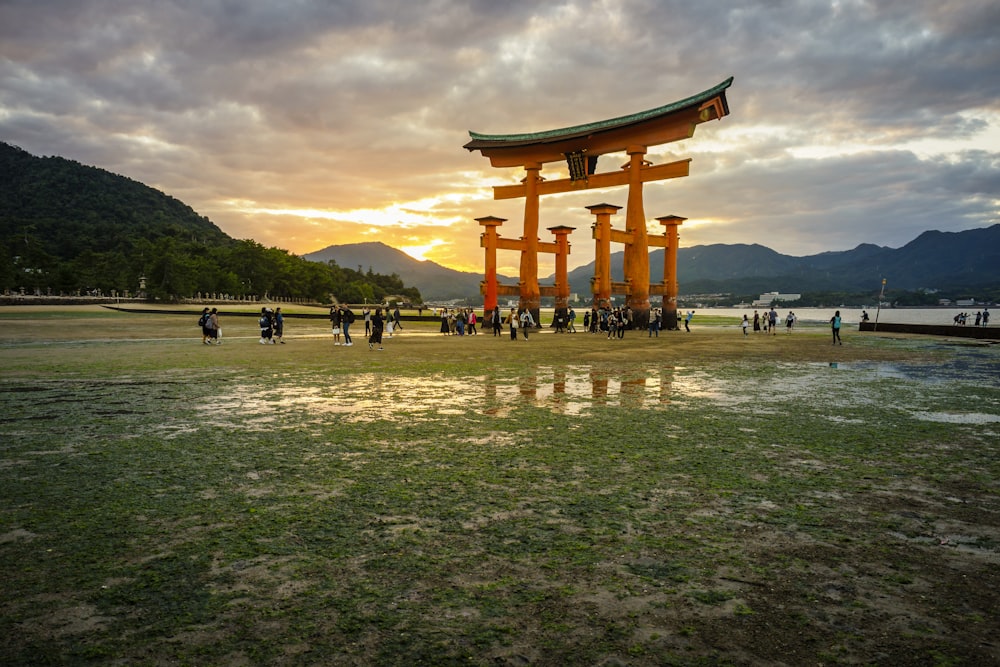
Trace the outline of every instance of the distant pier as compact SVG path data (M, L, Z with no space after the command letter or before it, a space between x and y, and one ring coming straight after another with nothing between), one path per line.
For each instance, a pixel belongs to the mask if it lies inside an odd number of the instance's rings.
M859 323L859 332L878 332L916 334L949 337L957 337L996 341L1000 341L1000 326L996 326L946 325L906 324L867 321Z

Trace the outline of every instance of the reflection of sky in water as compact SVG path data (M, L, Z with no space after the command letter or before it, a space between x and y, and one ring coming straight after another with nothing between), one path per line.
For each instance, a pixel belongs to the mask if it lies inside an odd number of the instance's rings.
M703 367L646 367L629 365L627 371L617 371L608 366L550 365L527 370L460 376L440 374L417 377L365 374L330 379L306 372L273 376L262 384L236 384L203 408L206 418L217 423L235 421L252 428L291 418L304 426L327 423L331 418L356 423L398 419L432 420L473 411L503 419L522 407L537 407L568 415L585 415L604 406L634 410L679 410L711 404L721 410L777 413L795 405L814 405L838 420L837 410L891 407L906 409L915 419L961 423L1000 423L1000 406L995 399L984 398L960 413L943 412L938 401L954 387L1000 387L995 355L970 355L948 363L906 364L864 362L829 364L721 364Z

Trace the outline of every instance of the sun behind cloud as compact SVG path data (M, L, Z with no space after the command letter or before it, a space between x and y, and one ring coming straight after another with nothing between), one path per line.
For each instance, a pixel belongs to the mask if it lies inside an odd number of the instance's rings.
M427 261L426 253L441 245L445 245L446 241L439 239L433 239L427 243L420 245L405 245L398 248L411 257L419 261Z

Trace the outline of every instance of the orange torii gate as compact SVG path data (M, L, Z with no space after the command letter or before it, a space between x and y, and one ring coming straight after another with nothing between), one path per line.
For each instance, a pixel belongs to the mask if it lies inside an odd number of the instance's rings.
M496 168L522 167L527 174L520 185L494 186L494 199L525 198L523 233L519 240L501 240L495 230L504 220L497 218L476 219L487 229L480 237L487 254L485 279L482 287L486 311L496 308L496 295L518 293L520 310L531 310L537 323L542 290L538 282L538 251L557 252L557 283L550 290L560 292L558 268L559 250L538 240L540 195L628 185L625 233L614 238L625 243L624 282L618 286L626 296L637 325L644 326L648 322L651 293L664 294L663 306L669 322L676 323L676 225L682 220L670 216L660 220L668 228L664 245L670 255L669 238L674 239L673 264L665 267L663 286L651 292L649 281L648 237L643 202L643 183L688 176L690 159L653 166L644 159L649 147L693 137L697 124L729 115L726 92L733 82L731 77L716 86L691 97L648 111L603 121L544 132L506 135L487 135L469 131L471 139L464 147L470 151L480 151ZM519 284L515 286L499 286L496 280L495 252L500 247L520 251ZM595 173L599 155L625 151L630 159L619 171ZM547 181L539 175L543 164L566 160L570 178ZM595 305L600 298L610 299L611 292L604 296L596 291L598 285L610 284L610 266L595 264L594 291ZM668 225L665 219L676 220Z

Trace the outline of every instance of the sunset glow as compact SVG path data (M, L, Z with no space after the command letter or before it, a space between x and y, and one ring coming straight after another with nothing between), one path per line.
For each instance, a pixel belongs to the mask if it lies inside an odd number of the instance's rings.
M992 1L886 3L796 2L687 5L573 0L561 3L437 3L432 13L419 3L301 3L277 12L264 0L235 7L136 1L126 13L105 0L55 0L43 3L0 3L0 139L39 156L56 155L112 171L156 188L186 203L231 235L303 255L333 245L377 241L453 268L481 270L478 216L503 217L502 237L522 236L523 200L493 200L493 186L518 183L525 175L521 168L494 169L482 155L464 150L469 130L496 134L537 132L619 117L684 99L733 76L728 117L701 125L691 138L650 148L647 159L656 164L691 158L690 176L644 187L644 207L650 232L659 234L658 216L673 214L689 218L681 229L682 245L757 242L792 256L847 249L866 243L899 247L927 230L958 231L1000 222L994 175L1000 160L1000 55L989 27L1000 21L1000 9ZM543 197L539 227L572 226L570 269L593 261L590 204L626 205L626 186ZM626 156L601 155L598 171L617 171ZM517 272L518 254L503 252L497 270ZM565 176L567 165L550 163L540 173L546 180ZM551 270L550 257L541 257L539 271ZM611 222L622 230L624 213Z

